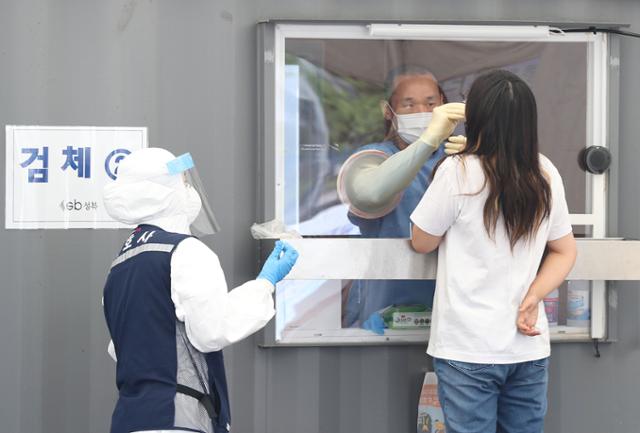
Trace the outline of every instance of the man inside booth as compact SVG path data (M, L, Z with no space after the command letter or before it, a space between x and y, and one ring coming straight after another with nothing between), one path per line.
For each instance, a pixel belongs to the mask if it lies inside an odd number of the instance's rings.
M363 238L410 238L410 216L430 184L434 167L446 154L458 152L464 146L464 137L448 137L451 132L448 127L430 129L431 134L427 134L427 127L432 121L433 108L447 103L446 97L433 74L424 67L404 65L392 70L385 82L385 100L380 102L385 124L385 135L383 141L362 146L343 164L338 177L338 190L340 197L349 207L348 219L359 228ZM385 329L384 310L392 307L426 313L432 309L435 281L415 280L355 280L349 289L343 313L343 327L361 327L382 335ZM464 114L464 106L460 104L446 104L454 112L461 111L460 120Z

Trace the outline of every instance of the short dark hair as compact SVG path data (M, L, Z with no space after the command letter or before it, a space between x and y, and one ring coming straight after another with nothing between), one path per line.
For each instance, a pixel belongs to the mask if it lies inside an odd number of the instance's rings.
M447 98L439 84L434 74L427 68L422 66L407 64L403 64L389 71L384 83L385 100L391 105L391 99L397 87L397 81L399 77L408 76L428 76L432 78L436 85L444 103L448 102ZM392 132L392 126L393 124L391 120L385 119L384 124L384 129L385 139L389 139Z
M436 84L438 83L437 79L431 71L425 67L416 65L407 64L403 64L389 71L385 79L384 86L385 97L388 102L391 98L397 85L396 81L399 77L406 76L430 76Z

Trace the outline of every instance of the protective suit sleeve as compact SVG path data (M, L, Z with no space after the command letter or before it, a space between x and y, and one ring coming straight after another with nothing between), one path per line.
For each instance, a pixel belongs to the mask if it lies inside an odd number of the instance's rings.
M116 362L117 362L117 357L115 351L115 347L112 339L110 339L108 344L107 351L107 352L112 359ZM101 304L104 309L104 297L102 297L101 300Z
M416 141L377 165L373 163L369 165L363 164L352 168L356 171L350 178L353 184L347 189L350 193L349 199L352 205L365 212L379 208L392 201L394 197L408 186L431 155L438 147L453 131L457 123L464 118L465 108L464 104L458 103L450 103L434 108L432 120L427 128Z
M365 211L381 207L393 200L395 196L406 188L412 181L431 155L438 148L419 139L403 150L396 153L378 165L363 165L353 168L358 171L353 176L353 187L349 189L353 193L349 198L354 206Z
M108 346L107 351L111 358L116 362L117 362L117 357L115 352L115 348L114 344L112 340L110 340Z
M244 338L262 328L273 316L275 312L272 294L275 286L263 279L250 281L228 292L225 276L216 254L198 239L188 238L179 244L173 254L171 262L171 295L178 319L184 322L188 338L195 348L203 352L217 351Z

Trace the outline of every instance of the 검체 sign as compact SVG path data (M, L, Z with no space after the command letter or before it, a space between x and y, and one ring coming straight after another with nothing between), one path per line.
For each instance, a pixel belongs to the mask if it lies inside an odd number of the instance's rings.
M76 127L16 126L6 125L6 180L5 229L120 228L125 226L109 217L103 205L102 194L104 185L116 179L118 165L130 152L147 146L147 127Z

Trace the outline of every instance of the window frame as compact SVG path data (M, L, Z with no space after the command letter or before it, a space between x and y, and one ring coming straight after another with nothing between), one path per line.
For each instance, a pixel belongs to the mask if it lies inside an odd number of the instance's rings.
M411 31L401 37L372 34L371 26L379 23L299 22L275 22L266 24L272 28L270 36L263 34L261 50L264 62L262 77L265 88L261 118L270 125L263 125L264 131L271 136L265 139L272 142L263 148L264 178L261 186L264 193L263 220L277 219L284 222L285 176L284 150L285 142L285 55L287 39L366 39L441 40L552 42L556 43L575 42L587 42L587 117L586 146L598 146L609 147L609 67L609 36L604 33L561 33L550 27L547 36L537 36L541 26L520 26L449 24L411 24ZM412 331L386 332L384 336L377 336L365 330L355 329L328 330L323 332L317 330L282 340L276 338L274 325L266 330L265 340L267 345L309 345L340 344L423 343L428 340L428 331ZM586 172L586 213L570 214L572 225L591 227L593 239L607 236L607 175L594 175ZM552 332L552 341L585 341L607 338L607 290L605 281L591 281L591 319L589 333ZM507 28L515 36L504 38L499 31ZM449 32L447 37L438 36L433 28ZM429 31L421 35L420 26ZM455 34L451 37L452 30L464 30ZM401 26L398 22L387 26ZM532 32L532 28L536 28L538 32Z

